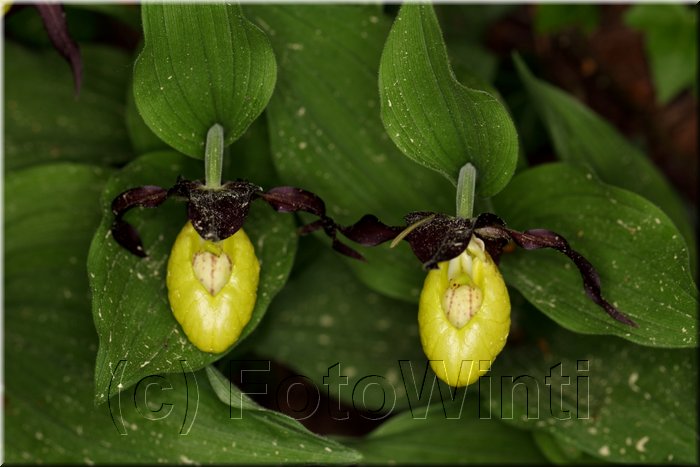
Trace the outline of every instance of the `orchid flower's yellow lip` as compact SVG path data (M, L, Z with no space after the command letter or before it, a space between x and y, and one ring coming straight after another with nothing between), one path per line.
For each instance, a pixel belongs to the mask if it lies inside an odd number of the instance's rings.
M440 263L438 269L428 272L420 298L418 319L422 346L433 370L440 379L452 386L466 386L473 383L490 368L492 362L504 347L510 327L510 303L507 289L499 270L478 239L473 238L468 248L457 258ZM480 304L475 301L467 305L470 317L454 320L454 309L445 309L445 306L455 306L445 301L446 294L452 293L450 288L460 274L469 276L462 286L475 288L473 295L465 293L448 297L456 301L463 297L480 298Z
M174 315L190 341L200 350L211 353L222 353L237 341L243 329L250 320L256 301L260 267L251 242L242 229L229 238L216 243L202 239L191 224L187 222L174 243L168 263L167 274L168 299Z

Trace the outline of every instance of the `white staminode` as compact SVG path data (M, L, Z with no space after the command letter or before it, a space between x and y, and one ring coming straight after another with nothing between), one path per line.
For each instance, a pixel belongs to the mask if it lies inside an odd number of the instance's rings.
M195 253L193 260L193 268L195 276L210 294L214 296L227 284L230 278L232 270L232 264L230 259L223 251L219 256L207 251Z
M443 309L450 323L460 330L480 309L483 299L482 291L475 285L473 277L473 269L474 261L485 261L485 249L483 241L473 236L466 250L457 257L449 261L448 268L448 276L449 284L442 301Z

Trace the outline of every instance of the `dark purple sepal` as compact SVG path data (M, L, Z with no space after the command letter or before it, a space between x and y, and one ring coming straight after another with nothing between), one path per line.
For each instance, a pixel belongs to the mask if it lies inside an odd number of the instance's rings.
M412 230L405 238L416 256L423 264L424 269L435 269L440 262L447 261L457 256L466 249L473 233L473 220L426 212L413 212L405 216L406 223L409 227L424 220L433 215L431 219Z
M111 208L114 215L120 218L129 210L134 207L142 207L153 208L158 206L164 202L168 196L168 191L158 186L142 186L127 190L118 195L112 202Z
M599 275L593 266L583 255L572 249L564 237L552 231L541 229L535 229L522 232L507 229L507 231L516 244L528 250L543 248L549 248L554 249L564 254L571 259L578 269L583 280L584 289L589 298L595 303L601 307L614 319L620 322L633 327L638 327L636 323L602 297L601 287Z
M56 49L69 63L71 67L73 76L76 96L80 91L82 80L82 64L80 51L78 45L71 37L68 29L64 11L61 5L53 3L38 3L34 5L37 9L42 19L43 24L52 43Z
M346 245L337 239L338 238L333 237L332 242L332 248L336 251L344 255L361 261L365 261L364 256L355 250Z
M308 224L304 225L298 229L298 233L303 236L310 234L320 229L324 228L324 219L320 219Z
M308 212L317 216L322 217L326 215L325 204L322 199L313 193L299 188L288 186L276 187L259 194L259 197L263 199L278 212L296 212L301 211Z
M499 264L501 255L505 246L510 242L510 237L505 228L506 224L501 218L491 213L482 213L474 220L474 234L483 241L487 252L496 264Z
M383 223L375 215L365 215L359 221L349 226L337 228L346 238L365 246L375 246L394 239L404 228L389 226Z
M137 230L130 224L118 218L113 223L111 229L112 235L118 244L133 254L142 258L147 256Z
M248 214L251 203L254 197L262 191L260 187L245 181L234 181L223 184L221 188L209 189L200 184L189 182L188 205L188 217L195 229L203 239L213 241L223 240L235 234L243 225ZM184 195L183 184L179 187Z

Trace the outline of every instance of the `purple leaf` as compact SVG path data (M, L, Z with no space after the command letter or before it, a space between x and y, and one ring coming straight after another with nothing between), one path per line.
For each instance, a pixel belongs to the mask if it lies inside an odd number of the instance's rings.
M79 48L76 42L71 38L67 25L63 8L61 5L53 3L39 3L35 5L42 19L44 26L53 45L56 49L69 63L71 67L74 80L75 90L77 96L80 91L82 79L82 62Z

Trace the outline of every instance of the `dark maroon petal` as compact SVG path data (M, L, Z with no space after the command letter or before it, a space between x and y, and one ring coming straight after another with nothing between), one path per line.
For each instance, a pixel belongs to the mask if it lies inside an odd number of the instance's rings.
M140 257L146 257L147 255L143 247L139 234L133 226L126 222L120 219L116 219L111 228L112 235L117 243L133 254Z
M344 244L336 238L333 238L332 246L334 250L338 251L340 253L352 258L357 259L363 262L365 259L360 253Z
M76 95L79 94L82 80L82 65L79 47L70 35L68 29L63 8L61 5L53 3L40 3L35 5L42 19L44 26L53 45L56 49L69 63L71 67L74 81Z
M220 241L233 235L241 228L248 214L251 201L261 190L259 186L243 181L225 182L221 189L206 189L200 185L189 190L188 216L193 226L202 238L212 241Z
M299 229L299 234L302 235L307 235L318 230L322 228L324 228L324 222L323 218L313 222L309 224L305 225L300 228Z
M130 209L138 206L151 208L156 207L163 203L168 198L168 191L158 186L143 186L130 189L123 192L113 199L111 207L113 214L119 218L123 216Z
M638 327L635 322L617 309L602 297L600 281L599 275L591 263L579 253L571 248L567 241L560 235L552 231L541 229L535 229L522 232L507 229L512 239L520 246L529 250L543 248L552 248L564 254L572 260L579 270L583 281L585 292L593 302L600 306L613 318L618 321L631 326Z
M311 213L320 217L325 216L325 204L322 199L313 193L299 188L287 186L273 188L258 195L272 206L277 212L295 212L302 211Z
M357 243L367 246L375 246L395 238L404 228L398 227L394 227L388 226L380 221L375 215L365 215L357 223L344 227L339 227L340 232L349 239Z
M452 259L465 250L471 238L473 229L471 220L432 213L419 212L408 214L405 218L409 226L421 221L430 215L434 217L416 228L407 235L405 239L409 244L417 258L422 262L425 269L433 269L437 267L438 263Z
M175 185L168 190L168 196L178 199L189 201L191 191L198 188L202 188L205 185L200 181L192 181L182 178L180 175L177 180Z
M500 257L504 248L510 242L510 236L505 228L505 222L499 217L491 213L483 213L476 217L474 224L474 234L483 241L487 251L496 264L500 262Z

